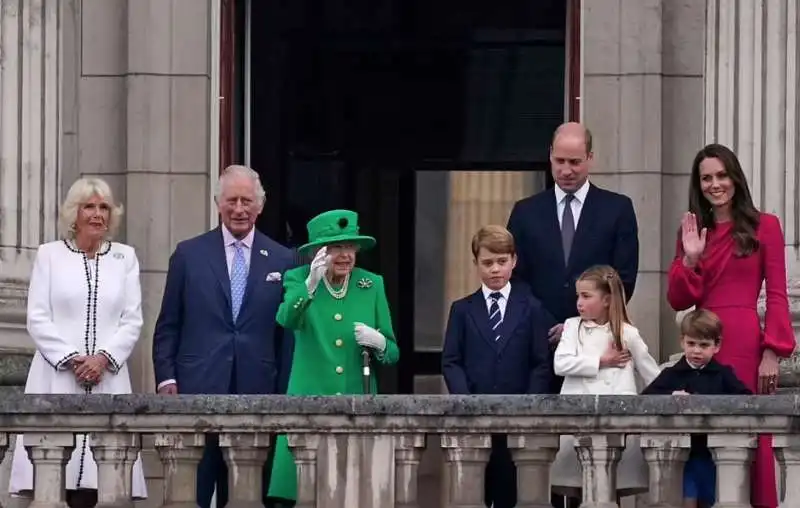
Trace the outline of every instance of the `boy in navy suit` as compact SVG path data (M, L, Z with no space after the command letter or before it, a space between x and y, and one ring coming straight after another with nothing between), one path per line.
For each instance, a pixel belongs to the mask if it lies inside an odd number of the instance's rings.
M482 286L476 292L453 303L449 315L442 357L445 382L451 394L525 394L548 393L550 370L547 333L555 321L524 285L515 285L513 290L509 281L517 260L514 239L510 232L502 226L484 226L474 236L471 245L474 263ZM485 504L497 508L511 508L516 505L516 470L504 435L494 435L492 439L492 452L486 469L485 490Z

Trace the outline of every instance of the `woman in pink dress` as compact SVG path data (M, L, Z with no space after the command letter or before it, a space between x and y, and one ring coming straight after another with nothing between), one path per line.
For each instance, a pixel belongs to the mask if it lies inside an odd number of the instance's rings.
M712 144L701 149L693 163L690 181L689 212L683 216L675 257L668 275L668 301L675 310L684 310L694 305L714 312L722 319L724 336L717 358L720 362L731 366L743 383L757 394L775 394L779 370L778 359L790 356L795 347L788 302L785 257L785 242L779 219L773 215L759 212L755 207L741 166L735 154L725 146ZM760 435L751 476L751 505L760 508L776 508L778 504L771 435ZM766 315L763 331L757 312L757 302L763 281L766 281Z

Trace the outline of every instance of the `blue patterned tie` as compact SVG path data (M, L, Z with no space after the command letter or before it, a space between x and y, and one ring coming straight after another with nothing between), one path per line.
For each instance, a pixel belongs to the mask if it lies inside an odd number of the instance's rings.
M492 302L489 309L489 323L492 330L496 333L495 337L495 341L497 341L502 337L499 333L499 328L503 321L503 319L498 302L504 296L499 292L494 292L489 295Z
M247 265L245 259L242 243L237 241L234 245L235 251L232 264L230 277L231 287L232 311L233 321L236 322L241 306L245 291L247 280Z

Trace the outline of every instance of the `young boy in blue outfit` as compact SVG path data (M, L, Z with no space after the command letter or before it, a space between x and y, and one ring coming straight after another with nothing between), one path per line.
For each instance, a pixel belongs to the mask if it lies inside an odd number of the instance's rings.
M738 378L729 366L718 363L713 357L719 350L722 337L722 323L715 313L704 309L695 309L687 314L682 320L681 327L683 357L674 365L665 369L642 393L657 395L669 394L678 395L700 394L705 395L744 395L752 393ZM706 435L693 434L689 457L684 468L683 495L685 508L709 508L715 504L716 482L716 467L707 445Z
M474 235L471 247L475 268L482 285L475 293L453 302L448 320L442 357L445 382L451 394L527 394L548 393L550 370L547 333L555 321L525 286L515 284L512 289L509 280L517 259L513 236L503 226L485 226ZM492 452L486 469L485 490L485 504L497 508L511 508L516 505L516 470L504 435L494 435L492 439Z

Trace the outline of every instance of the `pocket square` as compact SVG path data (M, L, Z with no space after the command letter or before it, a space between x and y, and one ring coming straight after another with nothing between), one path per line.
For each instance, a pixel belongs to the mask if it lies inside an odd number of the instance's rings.
M268 282L274 282L281 281L282 277L281 273L277 272L272 272L267 275L266 280Z

